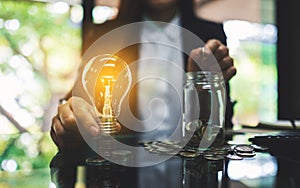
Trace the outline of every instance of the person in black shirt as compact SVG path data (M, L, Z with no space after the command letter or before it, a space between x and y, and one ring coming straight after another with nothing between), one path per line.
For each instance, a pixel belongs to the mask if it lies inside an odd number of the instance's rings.
M134 0L122 0L121 3L118 17L114 20L108 21L94 28L97 30L89 41L94 41L99 37L112 30L127 24L143 21L145 15L151 20L155 21L170 22L175 16L179 16L179 20L180 26L192 32L204 41L205 46L194 46L189 55L184 54L184 69L187 71L195 71L193 65L193 59L190 57L196 57L203 53L202 48L209 49L204 52L213 54L216 58L221 69L227 86L227 101L225 119L225 127L232 127L231 119L233 115L233 105L231 102L228 82L236 73L236 68L234 67L233 60L229 55L229 51L226 45L226 36L223 30L223 25L219 23L215 23L205 20L199 18L194 15L193 4L194 0L142 0L138 1ZM73 96L71 91L65 98L65 102L58 107L58 113L53 119L50 133L53 140L60 150L71 150L76 149L77 151L86 147L86 144L79 131L76 122L80 122L91 136L95 136L99 134L99 128L95 120L93 113L89 113L93 108L82 98ZM118 55L126 60L126 62L131 62L139 58L138 45L125 50L126 58L121 51ZM85 52L90 44L86 44L83 40L83 52ZM182 36L182 42L183 46L188 46L186 39ZM80 110L73 111L73 105L80 106Z

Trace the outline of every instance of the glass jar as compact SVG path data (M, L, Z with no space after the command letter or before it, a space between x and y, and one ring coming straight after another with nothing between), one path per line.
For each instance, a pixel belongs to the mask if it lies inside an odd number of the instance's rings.
M219 148L223 147L224 142L225 138L224 126L225 120L226 98L225 85L222 73L211 72L201 71L196 72L188 72L186 75L187 79L186 83L184 87L183 116L183 137L187 143L186 147L203 150L208 150L212 148Z

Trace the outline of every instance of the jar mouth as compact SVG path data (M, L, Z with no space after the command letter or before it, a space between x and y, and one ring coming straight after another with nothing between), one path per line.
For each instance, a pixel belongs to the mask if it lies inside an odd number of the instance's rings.
M194 72L188 72L186 73L187 79L188 80L199 80L216 81L220 81L224 80L222 72L203 71L196 71Z

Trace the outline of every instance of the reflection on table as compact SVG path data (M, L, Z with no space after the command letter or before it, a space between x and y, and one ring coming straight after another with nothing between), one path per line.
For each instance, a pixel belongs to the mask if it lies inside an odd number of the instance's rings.
M69 156L59 153L53 160L51 164L51 169L52 179L58 187L72 187L79 184L83 184L87 187L164 187L191 187L195 186L214 187L218 187L222 185L223 173L223 166L224 162L223 160L217 161L210 161L195 159L186 159L176 156L162 163L153 166L136 168L137 167L127 167L118 165L107 161L98 166L88 165L85 164L83 158L78 158L78 164L74 161L67 163Z
M58 187L128 187L132 188L137 187L198 187L222 187L227 188L242 187L279 187L300 187L300 176L299 174L300 160L274 156L267 152L256 152L255 158L245 158L242 160L208 160L200 156L194 158L184 157L177 155L162 163L152 166L136 168L137 167L128 167L116 164L103 160L101 164L96 166L87 164L86 159L91 153L55 153L55 148L48 134L41 134L31 135L27 133L16 135L0 135L1 155L0 162L1 166L0 177L0 187L47 187L51 188ZM233 137L231 142L248 142L249 135L242 134Z

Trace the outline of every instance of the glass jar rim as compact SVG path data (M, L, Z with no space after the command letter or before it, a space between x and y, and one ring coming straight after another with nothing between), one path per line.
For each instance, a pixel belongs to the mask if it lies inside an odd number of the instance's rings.
M199 80L216 81L222 81L224 80L222 72L205 71L196 71L194 72L188 72L186 73L187 79L188 80Z

